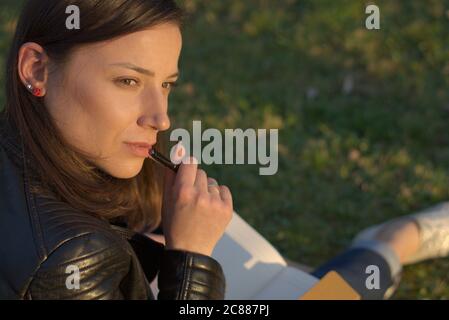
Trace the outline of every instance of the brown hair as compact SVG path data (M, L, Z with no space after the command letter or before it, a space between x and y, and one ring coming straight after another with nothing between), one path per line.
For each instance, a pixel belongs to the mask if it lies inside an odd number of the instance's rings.
M42 46L50 58L60 64L69 59L71 51L81 45L110 39L151 27L164 22L173 22L181 26L183 13L173 0L28 0L25 5L20 16L6 66L6 104L4 112L9 123L18 130L28 157L32 160L38 183L31 188L34 193L55 196L60 200L83 212L107 219L125 217L129 227L136 229L153 229L160 224L163 183L162 177L154 162L146 160L140 173L131 179L121 179L115 178L96 168L86 155L65 142L46 109L42 99L32 96L21 82L18 73L18 53L22 43L35 42ZM68 30L65 25L68 15L65 11L69 5L77 5L80 10L81 30ZM156 148L163 148L158 141Z

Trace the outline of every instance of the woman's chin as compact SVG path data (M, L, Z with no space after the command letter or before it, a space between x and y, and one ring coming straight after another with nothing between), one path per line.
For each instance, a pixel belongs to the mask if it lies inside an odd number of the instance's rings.
M133 161L129 161L125 166L123 162L119 165L102 168L102 170L106 172L113 177L120 179L129 179L134 177L138 175L142 169L144 161L143 157L142 160Z

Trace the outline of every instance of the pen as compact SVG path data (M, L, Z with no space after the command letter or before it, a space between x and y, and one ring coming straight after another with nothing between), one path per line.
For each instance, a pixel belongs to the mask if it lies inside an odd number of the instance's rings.
M176 173L178 171L179 165L180 164L175 164L173 163L162 154L153 148L151 148L151 149L149 152L150 157L157 162L167 167Z

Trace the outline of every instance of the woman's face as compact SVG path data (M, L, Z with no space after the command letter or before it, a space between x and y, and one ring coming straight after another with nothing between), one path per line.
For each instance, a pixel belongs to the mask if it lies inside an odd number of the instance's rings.
M170 121L167 113L168 99L172 83L177 80L178 68L178 61L182 45L182 38L178 25L167 23L137 32L112 40L81 47L74 52L62 69L48 75L48 82L46 86L45 104L67 142L96 158L95 165L116 178L131 178L139 173L146 158L135 154L127 143L144 142L152 145L156 143L157 133L170 128Z

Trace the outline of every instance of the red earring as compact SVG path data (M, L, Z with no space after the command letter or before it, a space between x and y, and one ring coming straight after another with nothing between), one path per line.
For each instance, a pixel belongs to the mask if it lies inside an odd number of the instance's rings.
M34 88L32 93L34 93L32 94L39 97L41 96L41 92L42 92L40 88Z

